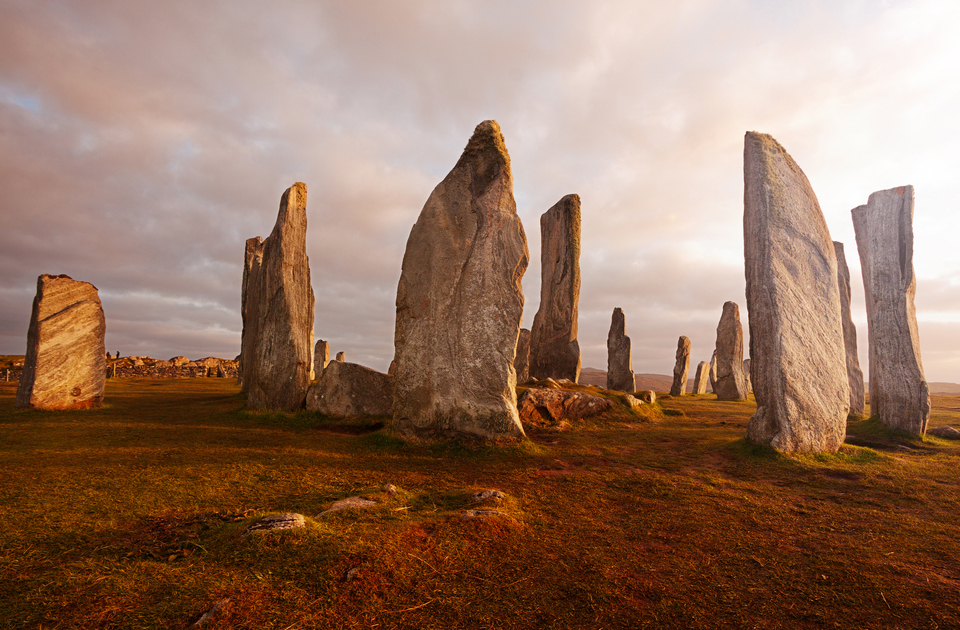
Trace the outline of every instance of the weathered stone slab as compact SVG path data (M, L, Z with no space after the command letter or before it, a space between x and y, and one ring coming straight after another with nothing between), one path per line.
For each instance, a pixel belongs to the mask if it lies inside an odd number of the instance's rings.
M305 527L306 523L303 515L296 513L286 513L284 514L266 516L249 526L242 536L244 538L255 533L263 533L272 531L298 529Z
M529 259L524 231L516 211L510 161L499 126L493 120L479 124L456 166L432 192L408 238L396 300L394 425L402 434L426 436L471 436L484 439L523 436L516 405L514 362L523 307L521 280Z
M541 237L541 288L540 307L536 314L531 331L530 354L530 375L539 379L550 377L557 379L565 378L577 383L581 367L580 347L577 339L578 325L578 305L580 289L580 270L579 265L581 216L579 195L571 194L564 197L540 217Z
M314 312L314 295L310 281L309 261L306 252L306 210L307 192L306 185L298 182L285 191L281 199L277 221L271 235L263 241L259 269L252 265L249 271L246 300L254 312L248 311L247 316L256 315L256 329L248 332L254 336L249 362L247 352L242 350L243 384L248 390L248 407L283 410L295 410L303 407L310 382Z
M691 347L691 341L685 336L681 336L678 341L678 345L676 355L676 360L673 373L674 377L670 392L671 396L681 396L685 393L688 378L689 370Z
M317 341L314 347L314 362L315 376L319 377L330 362L330 354L329 343L322 339Z
M15 399L15 407L52 410L77 409L100 407L103 399L106 375L105 344L105 319L96 287L89 283L75 280L65 275L54 276L45 274L39 277L27 337L26 355Z
M564 420L575 421L601 414L613 408L613 402L609 399L582 392L578 392L547 388L530 388L523 393L518 401L519 415L522 421L527 424L539 427L549 426Z
M709 379L710 366L709 362L702 361L698 365L695 376L694 385L694 394L704 394L706 391Z
M836 451L844 441L849 398L835 250L815 195L804 173L778 142L766 134L746 133L744 153L744 232L746 289L751 341L750 353L753 388L758 408L748 424L747 437L787 452Z
M923 371L914 301L916 286L913 264L913 235L914 191L912 185L871 193L867 204L853 209L852 213L862 272L867 310L870 376L869 380L871 412L886 426L920 435L924 435L930 416L930 402L928 386Z
M846 261L843 243L835 241L833 243L837 259L838 275L838 285L840 297L842 328L843 332L848 380L850 391L850 405L849 414L856 415L862 415L865 411L865 387L863 375L859 362L856 327L852 319L851 306L851 285L849 269Z
M631 345L630 338L625 335L625 317L623 311L618 307L613 310L611 325L608 334L607 346L608 352L607 381L607 389L628 392L632 392L636 390L635 376L632 368Z
M309 388L306 399L306 408L332 417L376 416L390 415L393 402L393 380L391 376L357 364L342 362L331 362L322 372L319 379Z
M519 385L530 380L530 371L529 367L530 351L531 331L527 329L521 328L519 334L516 355L514 361L514 366L516 374L516 381Z
M238 379L241 385L241 392L247 392L253 372L254 360L254 352L259 324L260 298L256 293L256 285L255 280L258 276L262 264L263 244L262 238L258 236L245 241L244 264L242 277L241 298L242 331L241 340L241 351L239 357ZM170 360L177 365L185 365L189 360L185 357L176 357Z
M716 375L714 385L714 391L717 395L718 400L742 400L747 398L747 387L743 372L743 333L739 315L739 308L736 303L729 301L724 303L721 318L717 328L716 347Z

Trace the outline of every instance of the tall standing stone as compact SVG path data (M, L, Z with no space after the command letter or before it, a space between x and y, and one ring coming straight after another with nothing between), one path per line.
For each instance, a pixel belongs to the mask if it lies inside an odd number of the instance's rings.
M314 295L310 281L309 261L306 252L306 219L307 185L297 182L283 193L275 226L270 236L263 241L259 267L251 266L248 279L246 301L253 307L247 316L256 315L256 326L249 350L242 353L244 385L248 393L247 407L292 411L304 407L312 363L312 335L314 320Z
M521 327L519 334L516 355L514 361L514 367L516 374L516 381L518 384L526 382L530 380L530 353L531 331Z
M578 304L580 289L580 271L579 267L581 222L580 199L575 193L564 197L540 217L541 239L541 290L540 307L535 316L531 331L530 352L530 375L538 379L551 378L578 381L581 367L580 347L577 339L578 325Z
M396 300L394 426L404 435L471 436L485 439L523 435L516 405L514 362L523 307L521 281L529 259L524 231L516 210L510 161L500 129L495 120L479 124L456 165L431 194L408 238Z
M260 298L255 293L256 283L253 279L258 276L262 262L263 246L262 238L258 236L245 241L245 245L243 274L242 279L241 302L242 329L241 346L238 369L238 378L243 393L248 391L254 363L253 356L259 321ZM248 375L246 369L250 370Z
M101 407L106 376L105 343L105 319L96 287L89 283L75 280L65 275L54 276L45 274L39 277L27 337L26 356L16 395L15 407L55 410Z
M719 400L742 400L747 398L747 387L743 372L743 333L739 315L739 308L736 303L729 301L724 303L721 318L717 328L716 345L716 375L714 385L714 390Z
M859 364L856 327L852 319L851 308L851 285L849 269L845 257L843 242L833 242L837 259L838 275L838 284L840 295L841 315L848 381L850 392L850 404L849 415L862 415L865 411L865 388L863 374Z
M709 377L710 363L702 360L698 365L695 375L694 386L694 394L702 394L706 393Z
M689 370L691 347L691 341L685 336L680 336L676 353L676 360L673 372L674 376L672 386L670 392L671 396L681 396L685 393L688 378Z
M314 361L315 377L318 378L330 362L330 354L329 343L322 339L317 341L314 347Z
M744 141L744 237L746 292L749 315L751 371L757 410L748 422L747 437L787 452L836 451L844 441L849 404L849 394L841 318L836 254L815 194L801 169L777 141L767 135L749 132Z
M852 210L853 219L862 271L868 322L870 403L872 415L878 416L885 426L919 435L924 435L930 416L930 400L921 360L914 301L916 286L913 264L913 233L914 191L912 185L871 193L866 204Z
M629 337L625 335L625 317L622 309L618 307L613 310L612 319L607 341L608 356L607 375L607 389L628 392L633 392L636 388L635 377L632 369L631 342Z
M709 380L710 390L715 393L716 391L717 370L716 349L714 349L709 364Z

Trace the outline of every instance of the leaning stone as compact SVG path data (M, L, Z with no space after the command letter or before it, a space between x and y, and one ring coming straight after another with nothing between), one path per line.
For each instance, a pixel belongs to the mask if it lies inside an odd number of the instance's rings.
M739 308L736 303L729 301L724 304L721 318L717 328L716 347L716 358L717 372L714 387L718 400L744 400L747 396L747 390L746 381L743 374L743 332L739 317Z
M329 343L322 339L317 341L314 347L314 361L315 377L318 378L322 375L323 370L326 368L330 361L330 356Z
M607 389L626 392L632 392L636 390L635 377L632 368L631 347L630 338L625 335L625 317L623 311L619 308L615 308L612 315L612 319L607 341L608 356L607 377Z
M540 217L541 239L541 285L540 306L535 316L531 331L530 352L530 374L538 378L568 379L577 383L581 367L580 347L577 339L578 327L578 305L580 289L580 270L579 266L581 217L579 195L571 194L564 197Z
M865 411L865 387L863 375L859 362L856 327L852 319L851 308L851 292L850 275L844 252L844 247L841 242L833 241L837 262L842 326L845 350L847 372L850 391L850 406L849 415L863 415Z
M527 390L522 394L518 403L520 419L526 424L542 428L553 425L565 420L579 420L601 414L613 408L613 402L609 399L582 392L576 392L544 388L532 388Z
M757 409L748 423L747 436L754 441L768 444L785 452L835 451L844 443L849 403L849 389L846 367L835 249L815 195L804 173L778 142L766 134L746 133L744 153L744 235L746 290L750 329L751 370Z
M264 517L247 528L242 537L246 537L255 533L262 533L270 531L296 529L303 528L306 524L303 515L296 513L286 513Z
M96 287L89 283L75 280L65 275L55 276L44 274L39 277L27 337L26 355L16 394L15 407L54 410L93 408L102 406L106 376L105 341L105 319Z
M702 361L698 365L695 376L694 383L694 394L702 394L706 393L709 378L710 366L709 362Z
M871 193L867 204L856 208L852 212L863 277L868 325L871 412L887 427L923 436L930 417L930 396L922 365L914 299L916 291L916 279L913 266L913 235L914 191L912 185Z
M456 166L432 192L408 238L396 300L394 427L403 434L425 436L467 436L485 439L523 436L523 430L517 414L514 361L524 303L521 282L529 260L525 235L516 211L510 162L498 124L492 120L479 124Z
M926 434L935 436L943 439L954 440L960 440L960 431L950 426L942 426L929 429L927 430Z
M685 392L688 378L689 370L691 347L691 341L685 336L680 336L676 353L676 360L674 370L674 377L670 392L670 396L682 396Z
M326 510L317 515L320 517L335 512L350 509L367 509L379 506L379 502L361 497L349 497L344 499L336 501Z
M332 362L324 369L316 383L309 388L306 399L306 410L318 412L331 417L382 416L390 416L393 402L393 377L357 364L342 362Z
M529 365L530 353L531 330L521 328L519 333L517 345L516 354L514 361L514 366L516 374L516 381L518 384L525 383L531 380Z

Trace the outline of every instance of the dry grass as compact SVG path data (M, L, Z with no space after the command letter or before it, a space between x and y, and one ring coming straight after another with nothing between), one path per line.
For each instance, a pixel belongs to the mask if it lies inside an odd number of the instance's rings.
M19 628L184 628L217 600L231 600L204 628L826 628L960 628L959 445L932 438L920 441L887 435L867 421L851 424L851 433L877 441L877 448L846 446L836 455L785 456L742 439L753 404L719 402L709 395L665 399L662 407L680 412L649 423L623 416L575 424L569 431L534 434L527 443L498 446L403 443L374 420L334 421L309 414L249 414L234 384L217 378L164 381L108 381L107 408L50 413L13 410L14 383L0 385L0 626ZM245 528L261 514L296 511L309 517L305 530L240 538ZM472 491L492 487L506 492L505 519L461 520ZM382 500L374 510L315 516L337 499L360 494ZM934 397L934 426L960 420L960 398ZM391 498L379 489L386 482L401 489Z

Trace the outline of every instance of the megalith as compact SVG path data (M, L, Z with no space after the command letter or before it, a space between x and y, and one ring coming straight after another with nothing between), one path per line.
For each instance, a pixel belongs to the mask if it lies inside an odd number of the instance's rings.
M625 317L622 309L618 307L613 310L612 319L607 341L608 356L607 375L607 389L628 392L633 392L636 388L635 377L632 369L631 342L629 337L625 335Z
M323 371L330 362L330 354L329 343L326 341L321 339L316 341L314 348L314 362L315 378L319 378Z
M805 174L780 144L769 135L748 131L744 142L744 242L747 307L749 315L751 372L757 409L748 423L747 437L786 452L835 452L844 441L849 404L849 392L841 318L836 254L818 202Z
M924 435L930 416L930 397L922 366L914 301L916 286L913 264L913 235L914 191L912 185L871 193L867 204L853 209L852 213L863 278L868 324L870 405L872 415L877 416L885 426L919 435Z
M753 391L752 384L750 369L751 362L749 358L743 359L742 369L746 385L746 391L748 394Z
M322 370L316 383L310 386L306 399L306 408L332 417L381 416L391 415L393 396L392 377L361 365L334 361Z
M341 351L336 354L335 361L341 363L345 362L345 351Z
M851 285L849 269L846 261L843 243L835 241L833 243L837 259L838 277L838 285L840 297L842 329L845 351L847 375L850 392L850 405L849 414L858 416L865 413L865 387L863 374L859 362L856 327L852 319L851 306Z
M694 389L693 393L698 394L702 394L706 393L709 377L710 367L710 363L702 360L698 365L695 375L694 384Z
M540 217L541 239L541 290L540 305L533 322L530 344L530 376L540 379L549 378L578 381L581 367L580 347L577 339L578 325L578 305L580 289L580 270L579 266L581 221L580 198L575 193L565 196Z
M393 426L403 434L426 436L463 436L488 439L523 435L516 404L514 361L524 303L521 282L529 257L525 235L516 210L509 156L498 123L486 120L477 126L457 164L429 196L408 238L396 300Z
M743 372L743 335L742 326L740 322L738 305L732 301L724 302L721 318L717 327L716 344L716 373L714 385L714 391L717 395L718 400L742 400L747 398L747 387Z
M514 367L516 374L516 382L519 384L529 381L531 376L529 367L530 355L531 331L522 327L519 332L516 354L514 361Z
M716 392L717 367L716 354L716 349L714 349L709 364L709 383L711 392Z
M307 185L297 182L283 193L276 223L270 236L263 240L259 254L259 267L255 263L258 255L254 246L254 262L248 270L246 303L250 306L246 317L255 317L255 329L246 333L254 335L250 345L242 350L243 384L248 394L247 407L292 411L303 407L310 381L314 316L314 294L311 286L309 262L306 252L306 211Z
M75 280L65 275L56 276L45 274L39 277L28 330L26 354L15 400L15 407L51 410L78 409L100 407L103 399L106 375L105 343L105 320L97 288L89 283Z
M255 295L256 283L252 280L258 276L262 262L263 246L262 238L258 236L246 240L245 245L243 274L242 275L241 302L242 331L241 340L241 350L239 358L238 375L242 392L248 392L252 371L255 341L259 324L259 317L260 297ZM251 370L249 375L245 375L247 368Z
M676 354L676 360L673 372L673 381L670 392L671 396L682 396L686 391L689 370L691 347L691 341L685 336L680 336L678 342Z

